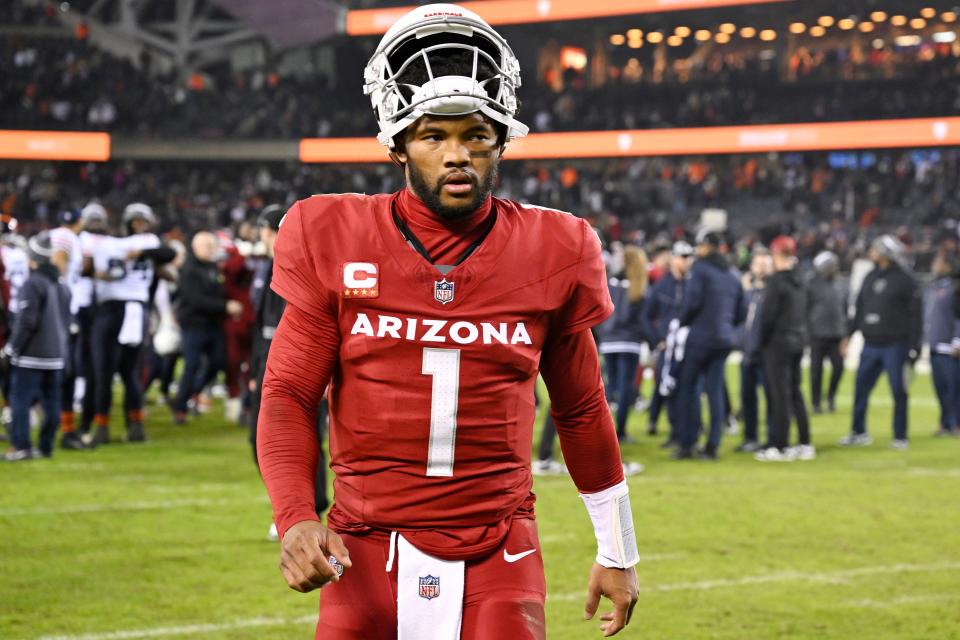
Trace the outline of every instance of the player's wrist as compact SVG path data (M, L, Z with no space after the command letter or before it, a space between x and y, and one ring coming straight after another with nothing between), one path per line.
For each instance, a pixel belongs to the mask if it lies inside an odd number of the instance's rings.
M596 493L579 495L584 502L591 519L598 545L596 562L603 567L625 569L633 566L639 562L639 555L630 504L628 487L625 480L618 484Z

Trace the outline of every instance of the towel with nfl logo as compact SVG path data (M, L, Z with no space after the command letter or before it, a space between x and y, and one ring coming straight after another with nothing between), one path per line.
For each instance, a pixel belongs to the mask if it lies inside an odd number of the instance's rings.
M461 561L447 561L435 558L420 551L401 535L397 539L397 558L398 640L458 640L460 636L463 604L465 563Z

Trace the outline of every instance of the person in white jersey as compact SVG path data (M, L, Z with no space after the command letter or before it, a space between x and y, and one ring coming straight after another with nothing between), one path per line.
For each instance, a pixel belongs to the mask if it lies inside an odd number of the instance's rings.
M162 243L150 229L157 223L153 210L144 203L132 203L126 207L123 216L123 225L127 236L105 240L93 255L93 265L97 278L95 291L97 307L94 323L95 415L96 433L93 441L98 444L109 443L109 417L112 400L112 384L114 373L119 373L125 388L126 442L142 442L147 439L143 423L143 396L141 376L143 345L146 335L148 312L156 266L175 259L175 251Z
M91 202L81 210L82 230L79 234L79 241L82 253L83 268L80 279L73 291L72 301L76 309L76 321L78 328L78 347L76 351L76 369L75 396L82 398L82 410L79 430L82 442L89 447L94 446L91 430L95 412L95 371L93 363L93 326L95 314L93 256L103 242L109 239L108 230L109 217L105 208L97 202ZM72 403L63 408L72 412Z
M68 340L63 369L60 420L62 434L60 444L62 449L81 450L88 448L77 432L72 409L77 372L76 368L79 330L76 315L78 309L75 298L76 289L82 277L83 265L82 249L78 235L82 227L81 211L77 209L69 209L61 212L61 226L51 230L49 234L53 251L51 261L61 273L61 280L71 293L71 301L69 313Z

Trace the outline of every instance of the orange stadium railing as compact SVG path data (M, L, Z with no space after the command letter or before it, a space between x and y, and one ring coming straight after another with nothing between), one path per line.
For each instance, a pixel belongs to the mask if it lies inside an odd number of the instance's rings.
M550 159L751 153L778 151L801 151L945 146L960 146L960 117L774 125L618 131L603 131L535 134L513 141L508 147L504 159ZM300 145L300 159L304 162L382 162L388 160L386 150L371 138L354 138L303 139Z
M960 117L891 120L622 131L602 131L534 134L511 142L504 157L509 160L534 159L557 159L758 153L771 152L960 146ZM141 148L135 140L119 138L116 154L111 155L111 135L104 133L91 133L0 130L0 159L106 161L112 158L152 158L148 141ZM370 137L300 139L299 150L291 143L288 158L262 154L243 141L217 141L224 154L222 159L258 161L297 160L308 163L379 163L388 161L387 150ZM168 160L217 159L202 153L206 143L195 140L174 141L179 154L171 154L169 140L158 157ZM129 148L137 148L136 155L129 154Z
M518 24L570 20L684 10L791 1L786 0L477 0L457 3L461 6L477 13L492 25ZM348 11L346 18L345 30L348 35L357 36L382 34L413 6Z
M61 132L16 130L0 130L0 159L47 160L107 161L110 157L111 138L108 133Z

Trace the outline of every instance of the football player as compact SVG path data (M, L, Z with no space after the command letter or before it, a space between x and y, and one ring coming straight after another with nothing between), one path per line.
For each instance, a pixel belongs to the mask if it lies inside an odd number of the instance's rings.
M288 303L271 345L264 382L257 450L281 540L280 568L289 586L300 592L322 587L317 639L462 639L545 638L543 560L536 527L530 462L537 373L545 379L566 463L592 520L599 548L590 576L584 617L593 618L602 595L613 600L613 612L601 615L603 635L614 635L628 623L637 597L637 546L617 438L605 400L597 352L590 330L612 313L598 237L584 220L559 212L490 197L505 144L527 132L516 116L520 66L507 43L477 15L454 5L431 4L409 12L387 32L365 70L365 83L380 125L379 140L406 175L407 189L388 195L321 195L298 202L285 214L276 243L272 286ZM333 504L324 527L314 509L314 472L318 456L313 416L328 381L331 416L330 457L335 476Z
M96 292L97 309L94 322L95 401L96 444L109 444L109 417L112 400L112 383L115 372L119 372L125 388L126 441L141 442L147 440L143 422L142 358L149 306L156 265L166 264L176 258L176 252L149 230L157 223L152 208L142 203L132 203L125 208L122 220L127 236L116 238L104 238L93 255L93 265L97 275Z

